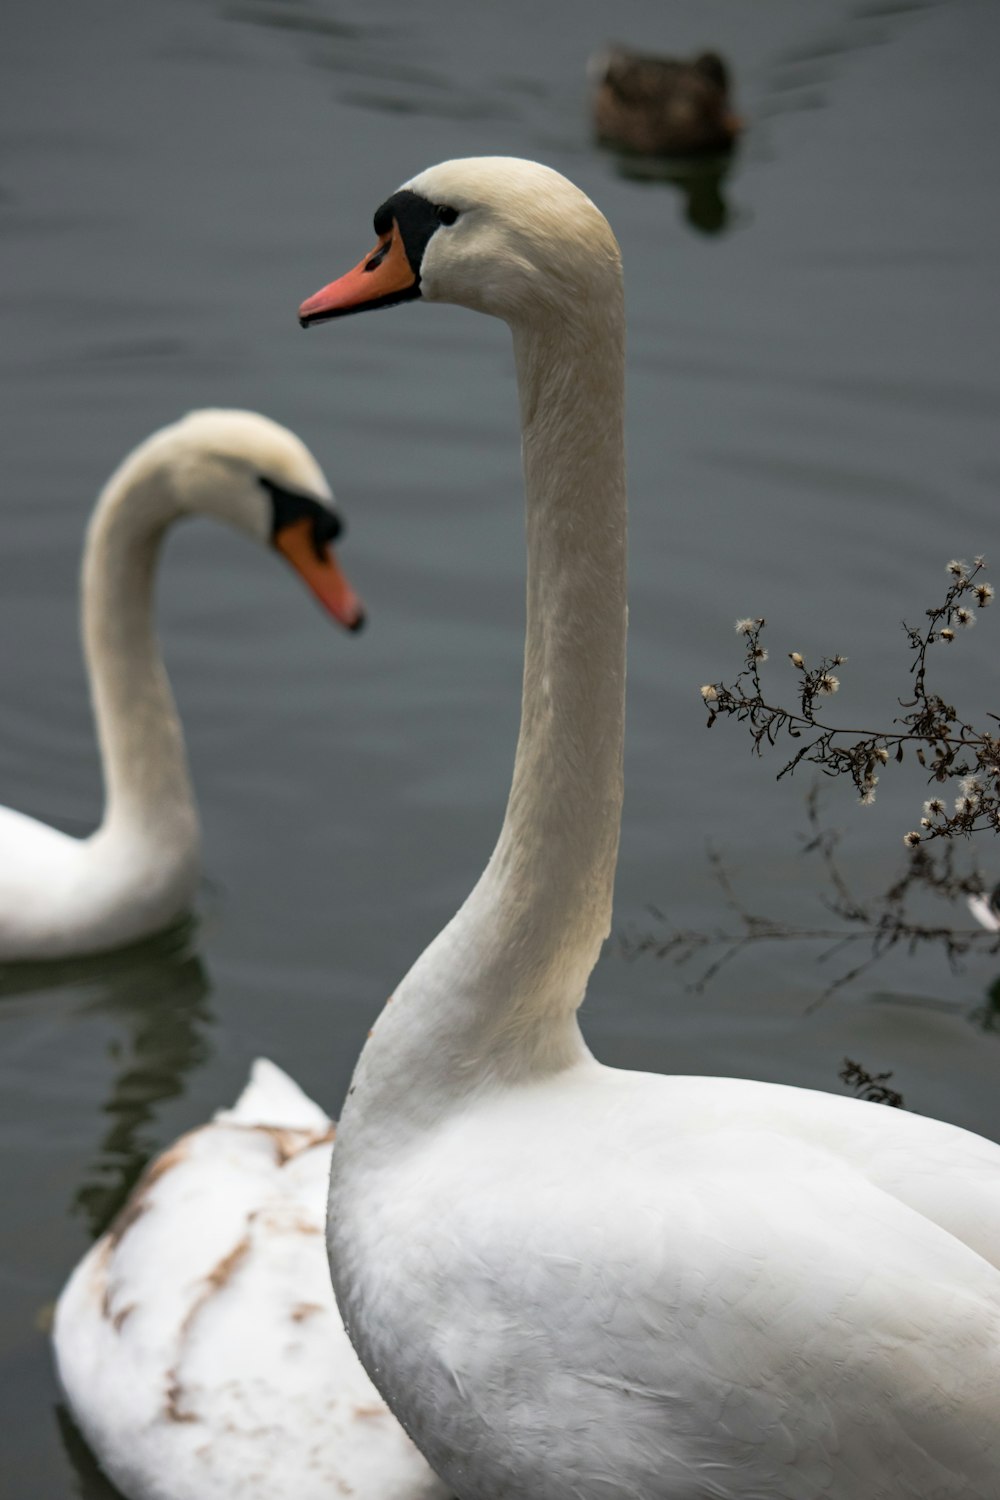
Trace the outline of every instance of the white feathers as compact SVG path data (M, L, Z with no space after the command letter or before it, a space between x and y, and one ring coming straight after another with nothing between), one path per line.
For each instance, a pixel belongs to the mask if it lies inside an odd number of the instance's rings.
M75 1418L105 1470L129 1500L322 1500L349 1494L360 1500L440 1500L447 1494L391 1417L357 1361L335 1309L322 1238L334 1126L279 1068L261 1059L237 1105L178 1141L150 1165L116 1222L78 1266L57 1303L54 1338L59 1374Z
M257 1125L324 1133L332 1129L330 1120L287 1074L267 1059L259 1058L253 1063L248 1081L234 1106L215 1112L214 1121L221 1125Z

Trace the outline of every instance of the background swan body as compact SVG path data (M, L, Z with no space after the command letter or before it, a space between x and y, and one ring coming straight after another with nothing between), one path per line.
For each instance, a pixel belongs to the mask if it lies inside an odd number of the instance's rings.
M176 1142L151 1164L113 1225L79 1264L57 1303L53 1337L60 1378L73 1413L102 1467L129 1500L327 1500L346 1495L361 1500L443 1500L448 1495L386 1408L357 1360L336 1311L325 1257L323 1226L334 1127L324 1113L275 1065L259 1059L236 1106Z
M292 432L253 412L205 410L194 413L152 435L125 459L100 495L87 531L82 572L82 631L104 773L106 800L102 824L89 838L75 839L15 810L0 807L0 961L62 957L95 952L136 940L169 924L191 906L199 875L199 826L180 725L156 641L152 617L155 570L161 544L169 525L187 516L207 513L284 554L328 609L352 630L362 623L361 607L335 562L329 544L341 529L328 485L314 458Z
M731 1079L651 1076L604 1068L587 1052L575 1016L609 923L620 814L626 612L622 288L617 244L599 211L566 180L539 165L494 158L446 163L418 176L376 212L377 252L302 305L304 323L403 300L451 301L505 318L512 328L521 407L528 549L527 624L521 728L505 821L489 865L465 904L405 976L367 1041L343 1112L331 1174L328 1250L338 1302L362 1361L406 1429L460 1496L491 1500L532 1494L558 1500L977 1500L1000 1493L1000 1148L945 1124L818 1092Z

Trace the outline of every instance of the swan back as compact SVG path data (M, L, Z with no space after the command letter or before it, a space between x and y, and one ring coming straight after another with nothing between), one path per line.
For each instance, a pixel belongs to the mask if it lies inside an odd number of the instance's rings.
M334 1125L278 1067L259 1060L237 1105L176 1142L150 1165L117 1219L79 1264L57 1303L53 1346L70 1407L103 1468L130 1500L324 1500L343 1494L359 1500L442 1500L447 1494L385 1408L350 1347L332 1298L322 1233Z

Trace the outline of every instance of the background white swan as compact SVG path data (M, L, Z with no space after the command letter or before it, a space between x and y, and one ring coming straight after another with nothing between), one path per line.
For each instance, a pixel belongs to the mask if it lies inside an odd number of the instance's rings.
M153 628L153 591L160 547L170 525L186 516L210 514L285 555L330 612L353 630L363 622L361 607L337 565L329 545L341 529L328 484L314 458L295 435L267 418L249 412L210 410L194 412L149 437L124 460L100 495L87 532L82 571L82 631L105 780L105 807L100 827L86 839L73 838L15 810L0 807L0 960L53 958L100 951L135 940L169 924L190 906L199 876L199 826L180 725Z
M260 1059L235 1107L177 1141L150 1165L116 1220L80 1263L58 1301L53 1334L59 1375L74 1416L101 1465L129 1500L443 1500L448 1494L403 1433L358 1363L333 1302L323 1232L334 1124L278 1067Z
M377 250L301 307L304 323L413 298L456 303L504 318L512 327L521 409L528 534L527 630L521 731L504 827L487 869L463 907L404 978L365 1046L343 1114L332 1168L328 1246L338 1300L358 1352L389 1404L444 1478L471 1500L530 1495L562 1500L984 1500L1000 1489L1000 1148L954 1127L841 1097L754 1082L627 1073L601 1067L584 1046L575 1015L609 922L620 810L626 610L622 288L617 244L599 211L563 177L533 163L481 158L425 171L376 212Z

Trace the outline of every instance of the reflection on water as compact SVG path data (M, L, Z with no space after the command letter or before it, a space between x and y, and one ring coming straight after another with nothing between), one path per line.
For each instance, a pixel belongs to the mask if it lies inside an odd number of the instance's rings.
M9 965L0 969L0 998L71 988L90 996L78 1010L78 1018L114 1018L121 1033L108 1047L115 1064L112 1085L100 1108L108 1123L94 1158L73 1198L74 1209L84 1215L96 1239L117 1212L150 1156L162 1144L145 1131L160 1104L183 1093L186 1077L210 1055L207 1031L212 1019L207 1002L210 985L202 959L191 949L196 925L189 919L157 937L112 954L73 961Z
M6 1427L21 1434L15 1457L26 1465L23 1483L15 1466L12 1493L66 1494L66 1467L49 1425L55 1415L76 1493L90 1500L109 1500L116 1492L101 1478L72 1423L57 1405L44 1315L90 1240L104 1231L148 1160L178 1128L159 1119L163 1105L185 1093L191 1074L212 1055L210 981L195 945L197 926L189 920L154 938L115 953L76 961L7 965L0 968L0 1192L6 1205L3 1225L4 1319L0 1326L0 1375ZM82 1219L86 1235L72 1224Z
M826 108L830 102L830 93L823 85L835 85L839 65L843 66L858 52L892 42L895 29L893 23L908 21L948 0L873 0L850 8L837 27L819 31L813 36L793 46L780 49L774 58L766 93L756 107L755 118Z
M1000 976L998 976L987 989L982 1003L970 1012L970 1019L985 1032L1000 1032Z
M362 34L362 28L335 17L312 10L286 5L251 3L227 3L222 6L221 13L224 18L320 37L352 38Z
M981 1003L971 1007L959 1005L932 995L915 994L904 991L875 991L868 997L871 1004L884 1007L893 1007L949 1017L961 1016L965 1022L978 1031L993 1033L1000 1032L1000 975L987 988Z
M85 1001L75 1011L76 1022L99 1017L115 1019L119 1033L107 1048L115 1063L111 1087L99 1110L110 1122L73 1198L73 1208L86 1217L92 1236L96 1239L115 1215L150 1156L162 1144L143 1130L154 1119L157 1105L184 1092L185 1078L210 1055L207 1031L212 1019L207 1002L210 985L202 959L191 949L195 923L188 919L168 932L119 952L80 960L8 965L0 969L0 1000L64 990L81 992Z
M343 105L388 116L411 115L458 121L514 121L524 114L527 107L545 100L549 91L534 78L505 76L487 81L441 70L433 61L419 62L425 39L420 30L382 20L361 26L311 10L266 3L238 3L224 5L221 13L226 20L301 34L311 43L304 58L310 65L362 84L345 88L339 97Z
M97 1007L125 1023L124 1039L115 1046L116 1068L113 1086L101 1110L109 1122L90 1173L76 1193L73 1205L87 1217L93 1237L98 1237L117 1212L158 1143L144 1132L159 1104L183 1093L186 1077L210 1055L206 1032L212 1018L207 1003L210 987L201 957L188 951L185 934L184 946L150 961L146 960L139 971L132 969L126 982L108 987Z
M0 964L0 1000L72 987L86 991L128 982L130 977L162 965L169 965L180 955L191 954L198 923L191 917L185 917L166 930L139 942L101 954L47 961L29 961ZM52 825L70 829L75 833L84 832L84 826L63 817Z
M740 221L741 214L734 215L723 188L732 167L735 153L698 158L644 156L604 146L621 176L632 181L647 183L667 183L678 190L683 200L684 219L693 228L707 235L720 234Z

